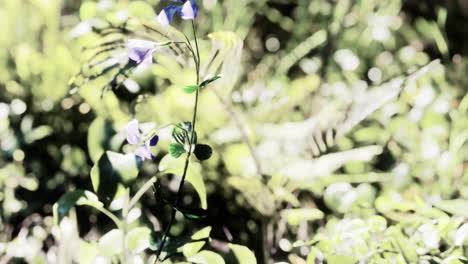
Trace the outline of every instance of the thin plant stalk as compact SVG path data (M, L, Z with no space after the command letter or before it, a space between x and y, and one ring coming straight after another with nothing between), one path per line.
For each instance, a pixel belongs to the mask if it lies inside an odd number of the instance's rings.
M193 146L194 141L196 126L197 113L198 109L199 95L199 89L197 89L195 95L195 99L193 113L191 134L189 144L190 142L190 146L186 156L184 168L181 181L180 181L174 204L176 208L182 195L182 191L190 162L190 158L193 151L192 144ZM199 85L200 79L199 68L200 70L200 57L197 39L196 34L196 30L193 20L192 22L192 26L194 37L195 44L196 48L194 53L193 46L191 49L196 69L196 85ZM164 232L161 244L156 254L156 263L158 263L169 233L175 219L176 209L172 208L170 220ZM191 47L190 41L188 44Z

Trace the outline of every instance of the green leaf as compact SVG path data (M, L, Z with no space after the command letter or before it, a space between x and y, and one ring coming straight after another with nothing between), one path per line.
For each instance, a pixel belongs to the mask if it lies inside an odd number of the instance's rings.
M201 166L198 162L192 161L190 164L187 172L186 179L191 184L198 194L201 202L201 207L205 209L207 208L207 197L206 190L203 178L201 172ZM159 164L159 169L161 172L170 173L181 175L185 161L184 159L176 159L169 154L162 158Z
M354 264L358 262L358 260L356 257L348 255L330 255L326 257L326 259L328 264Z
M203 250L193 256L188 258L188 261L198 264L214 264L212 263L220 264L224 264L225 262L223 258L218 254L211 251Z
M78 260L77 262L81 264L90 264L95 263L94 261L95 259L98 255L98 248L96 244L87 242L81 239L80 238L79 244L79 248L80 248L78 256Z
M74 190L74 191L66 193L60 197L60 199L55 203L53 207L53 211L54 219L57 225L60 224L61 221L69 212L76 204L79 199L83 196L84 196L84 190Z
M233 244L229 243L228 245L233 252L236 257L238 261L238 263L247 264L256 264L257 262L254 253L246 247L241 245Z
M212 155L213 152L211 147L209 145L203 144L197 144L194 151L195 156L200 160L205 160L209 159Z
M111 145L110 140L111 142L111 137L114 133L112 122L109 120L101 117L97 117L91 124L89 127L88 132L87 142L88 150L90 157L93 162L97 162L105 150L109 150Z
M115 255L119 254L122 250L123 242L122 244L123 237L123 233L121 230L117 229L112 229L101 237L98 242L99 248L99 254L102 255L109 257Z
M203 219L207 217L207 210L202 208L183 208L181 209L177 209L187 218L193 220L198 220Z
M253 177L245 177L233 176L228 178L227 183L234 188L240 192L250 205L256 209L261 214L270 216L274 214L276 210L274 204L275 198L273 194L269 188L258 179Z
M162 250L170 254L177 252L178 248L179 248L189 243L205 241L206 243L207 238L205 237L198 239L189 238L185 237L174 237L168 236L165 242L164 246ZM162 244L163 232L159 231L157 232L151 232L149 236L149 248L154 251L158 251Z
M144 1L132 1L134 2L130 2L128 8L130 16L134 17L138 17L141 19L149 19L155 16L154 10L153 10L152 6Z
M52 127L44 125L43 125L32 129L24 134L24 139L27 144L30 144L34 142L42 139L52 134L54 132L53 131Z
M187 142L188 142L187 137L187 132L180 128L176 127L175 126L172 132L172 137L174 140L176 142L183 145Z
M289 225L296 226L302 221L311 221L321 219L324 217L324 213L320 210L315 208L302 208L298 209L286 209L281 211L281 215L287 219Z
M88 20L96 16L98 12L98 5L96 2L86 1L88 2L83 2L81 5L79 12L81 20Z
M146 227L138 227L133 229L127 234L126 241L128 248L129 249L135 253L139 253L143 251L149 247L150 245L148 238L148 237L151 233L150 229Z
M175 158L179 158L182 154L186 152L184 148L184 145L177 143L171 143L169 147L169 152L171 156Z
M189 144L191 135L192 135L192 126L190 122L182 122L177 124L177 126L173 128L172 135L173 140L178 143L184 145ZM195 131L194 133L194 139L193 141L195 145L197 141L197 135Z
M188 173L186 177L187 181L189 181L193 187L197 192L199 196L201 204L201 207L205 209L207 208L207 197L205 185L201 172L201 166L199 163L191 162L190 167L189 165Z
M438 203L435 206L442 210L447 212L456 216L459 216L468 217L468 200L464 199L455 199L453 200L445 200Z
M202 88L214 81L221 78L223 76L221 75L217 75L213 77L206 80L201 83L199 87Z
M185 93L190 94L194 92L200 88L200 86L198 85L190 85L188 86L187 86L183 89Z
M117 191L118 183L128 183L136 179L139 171L139 167L141 164L141 160L132 154L123 154L107 151L101 157L97 163L93 167L91 171L91 179L93 187L99 198L103 201L110 202L114 197Z
M99 200L96 194L95 194L90 191L85 190L83 196L79 198L79 200L75 204L79 206L86 205L97 208L102 208L103 206L103 205Z
M196 242L185 244L183 248L183 252L184 256L188 258L193 256L199 252L202 248L205 245L206 241L199 241L201 242ZM213 228L209 226L200 230L190 237L195 240L203 239L207 239L210 235L210 233L212 229Z

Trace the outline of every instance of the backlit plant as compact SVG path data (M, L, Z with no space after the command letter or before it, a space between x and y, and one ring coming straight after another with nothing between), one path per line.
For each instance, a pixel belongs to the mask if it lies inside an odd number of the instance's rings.
M105 91L111 89L115 91L127 81L132 72L142 72L150 69L155 64L154 55L159 53L178 59L182 58L181 63L186 67L194 69L195 79L192 84L180 89L181 93L192 94L194 98L192 117L192 121L178 121L148 130L143 130L138 119L129 120L125 127L126 141L133 153L123 154L104 150L96 159L96 163L91 172L91 178L95 192L76 190L66 194L55 204L54 213L58 224L68 214L73 205L86 205L94 207L112 219L118 228L108 233L100 240L108 238L123 242L115 253L120 253L119 263L129 263L130 252L139 252L147 248L154 252L148 263L161 261L179 255L183 248L183 255L189 259L216 259L218 264L223 261L221 257L210 251L199 251L209 239L210 227L204 228L190 238L171 237L170 233L178 211L186 218L194 221L206 218L207 212L206 198L201 198L202 206L198 208L184 207L181 203L183 188L193 162L208 160L212 156L213 150L209 145L199 143L196 128L200 91L223 75L215 75L201 80L201 60L195 20L198 15L198 6L195 0L172 0L150 23L133 21L133 25L127 21L117 24L106 21L103 25L92 25L92 31L101 36L102 40L95 46L85 48L91 50L92 55L81 70L70 82L72 95L82 86L95 85L92 81L110 75L111 79L102 86L101 98L105 100ZM159 131L171 131L170 143L166 152L170 153L159 162L160 171L182 175L174 198L164 197L157 175L151 178L130 198L129 188L125 186L136 178L143 161L152 161L155 157L152 153L160 140ZM143 194L151 189L154 191L154 199L171 207L169 221L162 231L151 231L145 227L128 230L127 222L129 215ZM177 14L181 19L190 21L193 39L181 32L183 39L171 39L171 32L179 32L169 27L170 23ZM242 254L255 261L253 254L244 246L228 244L236 255ZM121 208L120 218L105 207ZM143 30L132 28L137 23ZM188 63L184 58L190 58L193 64ZM195 179L193 185L197 188Z

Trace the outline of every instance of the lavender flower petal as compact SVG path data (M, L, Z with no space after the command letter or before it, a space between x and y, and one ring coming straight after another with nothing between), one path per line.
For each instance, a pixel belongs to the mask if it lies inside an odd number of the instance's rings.
M187 20L192 20L197 17L198 13L198 6L195 0L187 0L182 7L182 8L180 11L180 15L182 19Z
M150 67L153 63L153 55L152 55L156 49L154 48L150 50L148 50L146 55L140 63L141 64L145 65L146 67Z
M156 49L155 44L156 46L156 43L151 41L138 39L131 39L127 41L127 48L129 49L128 56L131 60L136 62L137 64L144 63L152 62L152 54Z
M141 141L141 137L139 129L139 125L138 120L134 119L129 122L128 123L126 127L127 137L126 136L127 142L129 142L131 144L139 144Z
M164 27L170 26L169 25L171 21L175 13L180 12L180 11L182 8L181 6L173 5L172 5L163 9L159 14L157 18L158 22Z
M145 145L143 145L139 147L134 151L135 155L139 157L143 160L148 159L153 159L154 157L151 152L149 148Z

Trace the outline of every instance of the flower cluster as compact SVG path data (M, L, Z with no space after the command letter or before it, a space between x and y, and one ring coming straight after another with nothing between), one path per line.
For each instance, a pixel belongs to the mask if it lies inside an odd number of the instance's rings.
M150 67L153 63L153 53L162 45L159 43L147 40L135 39L129 39L126 44L128 51L128 58L137 65L146 68ZM174 4L167 7L162 10L157 17L157 21L164 27L168 26L172 20L175 14L177 14L184 20L194 20L198 15L198 6L195 0L169 0L176 4ZM153 159L154 157L151 152L150 147L155 146L160 138L156 134L148 139L150 140L144 140L139 128L139 124L138 120L134 119L128 123L126 128L127 132L127 142L133 145L138 145L135 151L135 155L139 156L142 160L149 159Z
M133 145L138 145L134 153L143 160L148 159L153 159L154 157L151 152L150 147L158 145L157 144L160 138L156 135L152 136L149 139L145 140L141 133L139 128L139 124L138 120L134 119L127 123L126 127L127 137L126 136L127 142Z
M146 69L150 67L153 63L153 54L161 44L152 41L135 39L128 40L126 45L128 49L128 58L136 64ZM198 14L198 6L195 0L185 0L185 2L182 0L169 0L174 3L178 3L180 5L171 5L163 9L159 14L156 19L163 27L168 27L173 18L175 14L178 14L182 19L187 20L192 20L196 18ZM180 3L184 3L181 6Z

